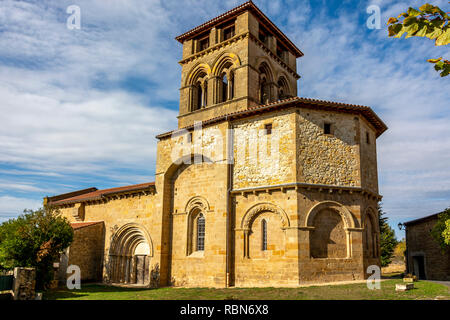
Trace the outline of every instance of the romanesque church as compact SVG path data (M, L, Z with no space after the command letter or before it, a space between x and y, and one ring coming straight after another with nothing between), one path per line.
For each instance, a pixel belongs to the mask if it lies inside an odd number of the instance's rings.
M380 265L380 235L378 224L377 204L381 197L378 192L376 139L388 128L370 107L298 97L297 59L303 56L302 52L251 0L177 37L177 41L182 45L180 98L178 128L157 136L157 157L154 182L102 190L92 188L44 198L44 204L57 207L71 222L74 230L74 242L61 257L60 272L63 277L68 264L80 266L82 280L141 286L200 286L205 287L292 286L310 283L365 279L368 265Z

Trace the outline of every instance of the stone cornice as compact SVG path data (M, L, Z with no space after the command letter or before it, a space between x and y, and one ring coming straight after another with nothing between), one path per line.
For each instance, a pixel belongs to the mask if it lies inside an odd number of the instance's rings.
M262 42L256 37L254 35L250 33L249 35L250 39L254 42L259 46L269 55L297 79L300 79L300 75L299 75L279 57L275 54Z
M274 191L278 191L285 192L290 189L294 189L297 191L301 189L311 190L320 191L318 192L336 193L341 194L345 192L350 194L355 193L361 193L361 194L379 201L382 199L382 196L365 188L349 186L328 185L320 184L296 183L289 183L285 184L263 186L235 189L231 190L231 194L235 196L237 195L241 195L263 193L269 193Z
M222 48L230 44L244 39L248 37L249 37L249 32L245 32L240 34L236 35L229 39L221 42L217 44L211 46L199 52L193 54L179 61L179 64L182 65L190 62L209 54Z
M236 103L240 101L247 100L257 103L252 97L248 96L243 96L245 97L233 98L233 99L218 103L206 106L206 107L196 110L180 115L177 116L178 119L189 116L196 113L201 113L204 111L211 110L218 107L229 104L234 103ZM185 128L189 131L190 129Z
M182 65L190 62L200 58L213 52L221 49L226 46L230 44L246 38L250 39L260 47L272 58L276 61L285 69L297 79L301 78L298 74L279 57L270 50L267 46L251 33L247 31L247 32L242 33L231 38L209 47L208 48L197 53L191 55L186 58L179 61L179 64Z

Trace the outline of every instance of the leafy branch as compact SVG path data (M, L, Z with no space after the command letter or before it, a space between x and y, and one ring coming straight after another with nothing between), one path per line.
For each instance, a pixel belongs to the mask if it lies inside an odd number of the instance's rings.
M435 46L443 46L450 43L450 18L449 14L445 12L438 7L427 3L423 5L418 9L410 7L408 8L407 12L401 13L397 18L393 17L389 18L388 23L388 32L389 37L400 38L405 34L406 34L405 38L416 36L417 37L425 37L435 41ZM450 61L441 58L427 60L428 62L433 63L436 71L441 71L440 76L443 77L450 74Z

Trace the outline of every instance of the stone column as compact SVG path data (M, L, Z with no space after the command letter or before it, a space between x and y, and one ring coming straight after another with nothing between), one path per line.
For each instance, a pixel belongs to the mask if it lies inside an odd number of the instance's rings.
M311 258L310 245L310 233L314 231L315 227L299 227L298 229L299 249L299 259L303 261L307 261Z
M148 284L150 281L150 256L145 256L144 259L145 264L144 273L144 284Z
M137 281L137 257L135 256L133 256L132 259L131 283L135 284Z
M346 237L347 249L347 253L346 258L351 258L352 256L352 242L351 231L347 229L346 231L345 229Z
M249 234L250 230L246 230L248 229L244 230L243 229L244 237L244 241L243 254L244 258L249 258Z
M130 258L132 257L125 257L126 261L124 262L126 263L125 268L124 282L128 284L129 282L130 284Z

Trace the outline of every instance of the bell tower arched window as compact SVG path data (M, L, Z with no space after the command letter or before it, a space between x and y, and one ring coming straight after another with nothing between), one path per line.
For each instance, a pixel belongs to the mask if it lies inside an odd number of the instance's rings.
M280 77L277 83L278 91L278 99L281 100L288 98L291 96L289 92L289 87L286 79L282 76L283 77Z
M208 84L206 79L199 79L192 87L191 111L193 111L198 110L207 106Z
M219 63L218 72L217 82L215 95L216 103L220 103L225 102L234 98L234 73L232 69L233 67L233 63L226 59L224 63Z
M272 94L273 79L271 70L267 63L263 62L258 69L260 74L259 77L259 95L260 103L262 104L266 104L272 102L273 95Z

